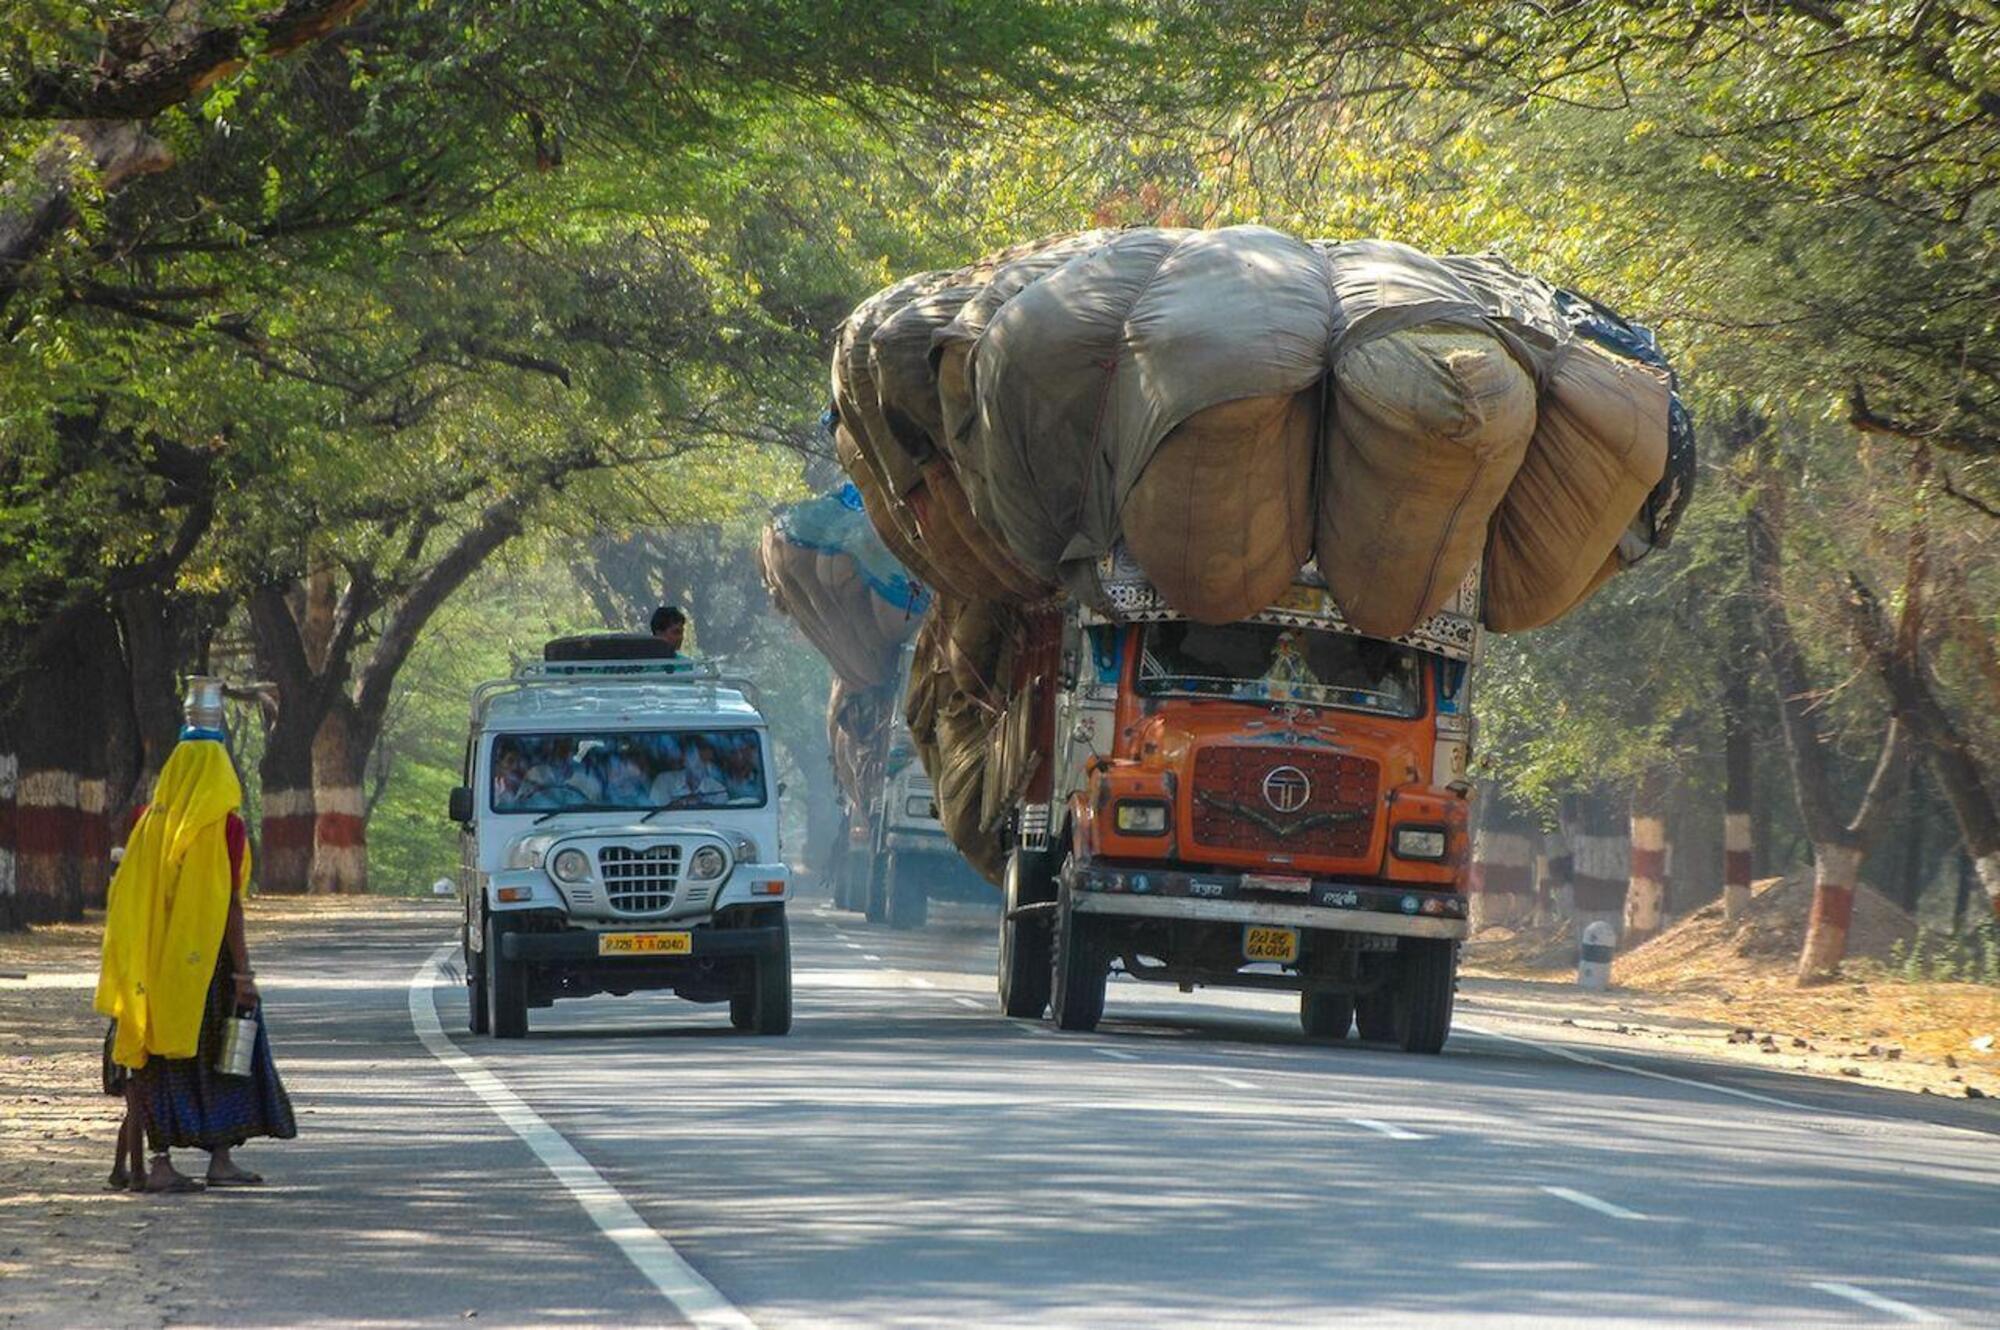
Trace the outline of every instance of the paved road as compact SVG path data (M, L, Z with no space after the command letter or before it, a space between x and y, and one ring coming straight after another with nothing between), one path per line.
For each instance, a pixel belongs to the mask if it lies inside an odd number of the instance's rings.
M2000 1137L1991 1111L1823 1082L1565 1046L1465 1002L1462 1028L1440 1058L1300 1042L1294 1007L1275 995L1192 994L1117 983L1100 1033L1067 1037L993 1013L991 915L945 910L923 934L892 934L808 901L795 911L796 1029L786 1040L734 1036L722 1011L646 995L537 1010L530 1039L510 1045L464 1036L460 989L437 989L445 1052L547 1152L570 1150L561 1180L459 1075L412 1034L431 1003L410 981L451 931L443 910L386 921L331 920L324 933L260 962L289 1080L304 1111L301 1140L254 1156L287 1186L191 1203L178 1240L191 1270L223 1265L167 1311L200 1324L501 1324L673 1324L674 1306L604 1232L609 1228L646 1258L672 1247L731 1306L760 1326L1334 1324L1699 1325L2000 1324Z

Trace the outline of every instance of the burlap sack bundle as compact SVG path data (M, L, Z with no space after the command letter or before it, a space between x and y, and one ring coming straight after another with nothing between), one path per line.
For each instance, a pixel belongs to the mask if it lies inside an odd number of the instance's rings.
M1637 362L1621 359L1577 341L1556 366L1526 458L1493 518L1486 550L1484 616L1489 627L1504 633L1545 625L1567 612L1616 569L1619 539L1666 468L1670 388L1664 374Z
M873 689L893 681L901 643L911 637L928 602L926 592L914 583L880 543L863 511L856 487L837 487L834 491L781 509L760 533L759 568L780 610L792 618L841 679L852 689Z

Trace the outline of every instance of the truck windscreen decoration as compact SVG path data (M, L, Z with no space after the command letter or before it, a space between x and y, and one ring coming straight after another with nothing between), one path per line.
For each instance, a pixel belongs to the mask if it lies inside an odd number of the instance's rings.
M493 739L490 792L492 810L501 813L561 811L648 811L696 808L759 808L768 800L758 732L751 729L702 729L698 730L498 734Z
M1137 688L1144 695L1182 694L1251 702L1287 702L1351 709L1404 718L1419 716L1423 707L1421 662L1415 651L1382 640L1254 622L1215 626L1178 621L1145 625Z

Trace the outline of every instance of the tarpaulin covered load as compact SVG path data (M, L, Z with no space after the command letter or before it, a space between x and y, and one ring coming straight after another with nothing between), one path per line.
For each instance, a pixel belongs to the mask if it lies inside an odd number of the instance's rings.
M859 689L878 687L893 680L898 647L913 634L928 603L928 593L913 581L878 539L866 516L858 489L847 483L828 493L784 508L767 525L759 548L763 577L779 610L791 617L844 681Z
M997 758L1011 690L1011 660L1016 624L1009 607L997 602L941 597L916 639L904 713L915 746L936 791L940 823L962 856L992 882L999 883L1005 858L997 810L997 782L1005 784L1014 777Z
M1166 448L1167 472L1141 503L1162 529L1122 528L1128 542L1170 557L1148 571L1180 582L1169 595L1209 618L1228 618L1246 585L1275 596L1298 566L1290 541L1243 543L1241 536L1255 512L1215 511L1212 520L1189 524L1186 505L1173 497L1218 454L1238 450L1246 457L1274 444L1288 460L1267 470L1285 479L1306 473L1311 456L1312 405L1290 399L1318 392L1332 314L1322 263L1310 246L1265 227L1235 227L1212 231L1145 229L1118 233L1023 287L991 316L972 353L974 420L956 446L984 479L992 520L1016 555L1038 576L1083 588L1090 568L1121 534L1121 511L1170 432L1181 426L1204 435L1200 448ZM1199 413L1247 399L1271 399L1266 409L1234 408L1251 431L1205 429ZM1203 578L1215 562L1242 562L1233 577Z
M827 717L828 744L837 781L851 808L865 807L881 780L882 734L897 703L891 687L859 689L835 677L830 693Z

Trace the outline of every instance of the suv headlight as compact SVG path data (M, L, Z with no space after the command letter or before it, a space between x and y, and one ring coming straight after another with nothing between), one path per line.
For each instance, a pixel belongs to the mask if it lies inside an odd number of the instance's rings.
M1447 832L1443 828L1405 826L1396 828L1394 839L1394 853L1398 858L1435 862L1445 860L1447 847Z
M572 885L586 880L590 874L590 857L581 849L570 846L557 853L550 862L550 873L559 882Z
M704 846L693 852L688 862L688 876L694 880L707 880L721 876L726 866L726 859L721 850L712 846Z

